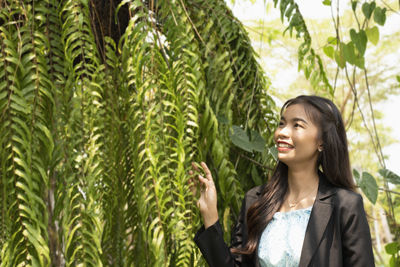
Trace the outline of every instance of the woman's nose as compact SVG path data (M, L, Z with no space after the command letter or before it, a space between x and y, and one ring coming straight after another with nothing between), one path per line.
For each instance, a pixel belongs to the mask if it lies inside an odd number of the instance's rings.
M282 137L286 138L289 137L290 130L287 126L283 126L285 127L279 128L278 135L278 137Z

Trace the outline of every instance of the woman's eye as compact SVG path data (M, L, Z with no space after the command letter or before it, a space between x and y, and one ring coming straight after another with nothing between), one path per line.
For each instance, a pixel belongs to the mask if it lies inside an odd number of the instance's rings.
M295 123L294 127L299 128L297 127L301 127L303 126L297 123Z

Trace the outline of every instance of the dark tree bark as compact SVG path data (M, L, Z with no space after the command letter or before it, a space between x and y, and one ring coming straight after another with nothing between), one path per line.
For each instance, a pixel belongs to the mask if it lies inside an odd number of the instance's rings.
M105 58L104 41L104 36L109 36L114 40L117 45L125 30L128 25L131 14L129 14L129 9L127 4L120 7L116 15L116 10L118 6L121 2L121 0L90 0L90 13L92 26L98 48L104 61Z

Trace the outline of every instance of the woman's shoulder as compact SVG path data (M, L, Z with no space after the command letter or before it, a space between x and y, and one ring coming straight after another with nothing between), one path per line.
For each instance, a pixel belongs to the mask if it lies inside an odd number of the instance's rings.
M360 193L357 192L346 188L342 188L338 187L336 193L340 200L344 200L353 202L362 201L362 197Z
M336 192L336 205L343 211L354 211L358 210L363 207L363 198L360 193L357 192L349 189L337 187Z
M322 181L322 186L320 189L320 200L327 198L328 201L333 201L334 205L341 209L350 210L358 207L363 206L363 199L360 193L351 189L346 188L334 185L325 180Z
M321 194L321 197L335 195L337 200L339 200L339 202L356 201L362 201L362 197L361 194L354 190L331 184L327 179L323 179L319 181L321 182L319 190Z

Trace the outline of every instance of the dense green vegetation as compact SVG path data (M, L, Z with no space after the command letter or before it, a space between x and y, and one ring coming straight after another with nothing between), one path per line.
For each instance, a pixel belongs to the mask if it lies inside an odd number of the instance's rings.
M241 197L247 189L265 182L275 162L272 138L278 111L271 97L270 83L258 62L247 32L222 0L187 0L167 1L137 0L114 1L88 0L0 0L0 266L203 266L204 262L192 239L200 224L199 216L189 189L187 172L192 161L206 161L216 181L220 216L228 242L230 230L241 204ZM288 32L301 39L298 54L299 67L318 92L333 98L335 89L326 73L321 56L312 46L312 38L300 13L293 1L275 1L289 24ZM349 64L363 70L362 53L366 44L362 31L368 28L355 29L353 44L343 45L337 35L335 43L328 44L337 55L336 63L343 69ZM398 239L399 228L396 224L393 207L398 199L389 194L388 182L398 187L399 177L387 170L383 164L380 168L387 195L382 200L387 207L392 231ZM368 198L375 202L378 188L374 177L363 171L358 182ZM384 25L384 11L368 6L375 19L376 23ZM399 258L399 243L393 242L387 246L388 253L393 254L392 262ZM354 9L360 11L362 2ZM379 137L373 130L371 136Z

